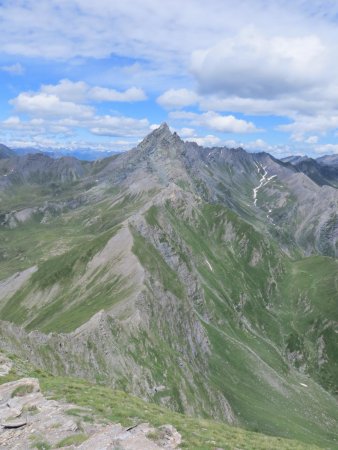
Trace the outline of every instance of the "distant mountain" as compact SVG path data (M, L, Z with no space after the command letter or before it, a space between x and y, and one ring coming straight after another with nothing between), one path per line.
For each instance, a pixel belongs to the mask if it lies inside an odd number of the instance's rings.
M299 171L304 173L316 183L321 186L326 185L331 186L338 187L338 156L324 156L320 158L316 159L310 158L306 156L290 156L281 160L287 162L291 164Z
M12 150L6 146L2 144L0 144L0 159L5 159L10 158L16 155L15 151Z
M306 156L298 155L292 155L287 157L281 158L281 161L293 164L295 164L297 163L305 160L309 158L305 155Z
M8 186L27 183L45 185L55 182L71 182L80 179L87 173L88 162L81 161L71 157L63 157L55 159L40 153L17 156L7 159L0 160L0 185Z
M338 167L338 155L325 155L323 156L316 159L316 160L319 164L324 165L336 167Z
M120 153L115 151L101 151L90 149L76 149L78 150L60 149L58 150L46 148L47 149L38 149L31 147L27 147L25 148L16 148L15 152L20 155L39 153L49 156L53 158L69 157L73 157L85 161L93 161L111 156Z

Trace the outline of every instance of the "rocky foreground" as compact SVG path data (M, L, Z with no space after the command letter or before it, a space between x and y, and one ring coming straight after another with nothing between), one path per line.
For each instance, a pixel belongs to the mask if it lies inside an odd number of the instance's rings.
M41 393L38 380L34 378L23 378L17 381L5 383L0 386L0 450L6 450L10 449L23 450L30 448L44 449L57 448L68 449L95 450L137 450L177 449L181 441L181 435L170 425L154 428L145 423L126 428L118 424L113 424L96 420L91 414L90 410L65 403L48 399ZM0 367L0 376L6 375L11 368L11 362L2 356Z

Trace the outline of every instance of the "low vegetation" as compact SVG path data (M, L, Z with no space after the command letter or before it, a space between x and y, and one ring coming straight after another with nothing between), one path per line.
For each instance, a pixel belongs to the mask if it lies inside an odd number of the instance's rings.
M156 427L167 424L173 425L182 436L183 441L180 447L192 450L212 450L219 448L226 450L232 450L237 447L243 450L269 450L273 449L286 450L318 450L320 447L295 441L248 431L240 428L215 421L195 418L173 412L158 405L146 402L138 398L121 391L113 390L107 387L95 385L83 380L61 377L55 377L45 372L37 370L28 363L13 356L14 366L9 375L0 378L0 384L18 379L24 376L33 376L39 379L42 391L47 397L57 400L63 400L78 406L78 409L69 410L69 414L83 418L83 414L91 420L104 420L108 423L119 423L127 427L143 422L147 422ZM59 441L57 447L80 444L87 438L82 432ZM33 448L50 450L49 442L41 440L32 443ZM151 436L155 441L161 437L160 431Z

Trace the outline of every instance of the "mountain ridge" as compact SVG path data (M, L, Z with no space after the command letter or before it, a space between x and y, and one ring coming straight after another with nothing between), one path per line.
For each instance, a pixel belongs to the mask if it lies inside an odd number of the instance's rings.
M281 163L266 153L250 154L241 149L204 149L193 143L185 143L165 125L150 134L135 148L126 153L79 167L79 177L66 179L68 164L59 166L55 177L46 177L50 166L39 162L40 172L36 177L24 164L20 178L1 187L2 209L2 251L0 261L0 349L28 358L42 369L47 369L55 375L72 375L125 390L178 411L199 416L211 417L270 434L297 438L305 442L333 446L338 422L335 395L338 369L335 351L337 338L336 291L336 264L337 221L332 215L337 211L338 192L334 187L320 186L290 164Z

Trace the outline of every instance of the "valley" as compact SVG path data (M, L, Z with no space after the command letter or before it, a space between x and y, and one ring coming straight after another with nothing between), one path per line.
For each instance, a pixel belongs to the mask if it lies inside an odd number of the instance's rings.
M164 408L176 429L180 420L201 420L216 428L225 423L233 425L228 429L298 440L307 448L311 445L329 449L337 448L338 338L337 285L338 193L333 182L318 183L292 162L280 161L266 153L248 153L241 148L203 148L192 142L185 142L163 123L132 150L93 162L82 162L72 158L52 159L43 155L6 156L0 160L0 349L48 374L52 383L63 377L71 383L89 383L95 389L123 391L149 402L149 408ZM194 447L187 448L215 448L206 444ZM257 442L256 448L272 448Z

